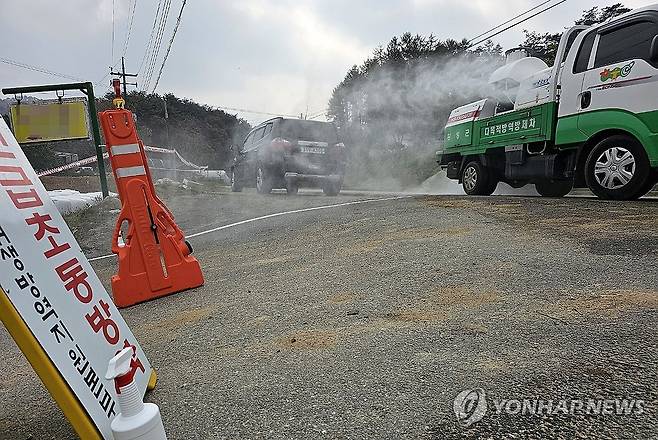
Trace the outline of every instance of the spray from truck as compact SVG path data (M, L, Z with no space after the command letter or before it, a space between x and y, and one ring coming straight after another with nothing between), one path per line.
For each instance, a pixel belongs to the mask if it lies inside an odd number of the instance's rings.
M418 184L406 178L409 173L427 177L432 171L432 166L427 167L428 160L439 145L443 125L453 107L476 97L494 92L488 81L489 75L504 62L501 56L487 54L466 53L427 59L423 58L406 60L402 66L384 64L370 70L356 87L348 89L342 99L349 114L349 119L343 132L348 134L344 140L352 152L352 160L348 162L348 172L356 186L370 189L393 190L409 189ZM429 193L441 191L435 187L426 189Z

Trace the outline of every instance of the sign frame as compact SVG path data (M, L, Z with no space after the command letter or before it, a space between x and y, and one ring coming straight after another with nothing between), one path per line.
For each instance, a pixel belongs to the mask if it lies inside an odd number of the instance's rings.
M103 157L103 150L101 147L102 140L101 139L99 125L96 112L96 100L92 82L83 82L81 83L55 84L31 86L2 88L2 93L6 95L13 94L53 92L72 90L78 90L87 96L88 100L89 119L92 127L93 141L95 146L98 163L99 177L103 197L107 197L109 193Z
M20 100L10 105L10 117L13 130L17 140L20 145L28 145L64 141L80 141L92 139L91 126L89 119L89 105L88 100L84 97L71 97L67 98L40 100L34 103L21 103ZM37 139L19 138L18 133L20 128L19 117L21 107L34 107L56 105L65 105L71 103L82 103L83 107L79 116L83 117L85 135L81 136L72 136L41 138Z

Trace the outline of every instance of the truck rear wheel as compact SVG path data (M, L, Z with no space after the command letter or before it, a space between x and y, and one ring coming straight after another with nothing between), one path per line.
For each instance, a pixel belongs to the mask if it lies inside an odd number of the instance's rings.
M545 181L543 182L539 182L535 184L535 189L541 196L546 197L552 197L557 198L562 197L566 195L572 190L573 186L573 181Z
M477 161L470 161L464 168L462 172L462 185L466 194L471 195L491 195L496 189L498 182L495 177L489 169Z
M590 153L585 166L585 180L590 190L599 198L615 200L631 200L639 198L648 192L650 188L648 182L651 177L651 172L649 160L643 146L634 138L624 135L616 135L607 138L598 143Z

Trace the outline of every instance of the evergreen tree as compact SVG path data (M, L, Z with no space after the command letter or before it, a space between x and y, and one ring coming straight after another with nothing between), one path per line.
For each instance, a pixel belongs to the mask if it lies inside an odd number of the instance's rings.
M549 65L553 65L562 33L546 33L542 34L535 32L524 30L525 40L522 45L529 49L530 54L543 60ZM585 25L590 26L608 21L613 18L630 11L630 9L625 7L620 2L609 6L601 8L595 6L588 10L584 11L581 18L575 21L575 25Z

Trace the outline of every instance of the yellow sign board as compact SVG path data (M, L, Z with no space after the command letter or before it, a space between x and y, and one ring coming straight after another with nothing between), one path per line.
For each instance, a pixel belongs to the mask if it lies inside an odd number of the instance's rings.
M44 101L31 104L19 103L11 106L11 120L15 137L20 144L77 139L90 139L89 130L87 104L85 99L69 99L65 100Z

